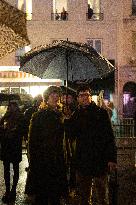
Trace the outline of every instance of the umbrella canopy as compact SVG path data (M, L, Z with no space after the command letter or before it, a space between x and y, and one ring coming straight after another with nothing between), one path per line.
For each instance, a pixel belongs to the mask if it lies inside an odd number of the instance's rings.
M10 53L16 50L17 48L22 47L25 45L31 44L30 43L27 35L26 22L26 17L25 13L12 6L5 1L4 0L0 0L0 59Z
M107 75L116 68L105 58L98 53L97 52L94 48L86 44L76 43L77 42L63 41L56 41L55 43L45 46L41 46L36 48L32 50L24 56L21 60L21 70L25 71L42 78L46 78L50 79L52 78L70 81L83 80L91 80L95 78L101 78Z

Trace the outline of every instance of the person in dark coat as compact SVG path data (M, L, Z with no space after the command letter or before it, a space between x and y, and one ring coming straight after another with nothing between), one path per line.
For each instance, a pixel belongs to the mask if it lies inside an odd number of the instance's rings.
M66 156L65 156L66 158L68 174L69 184L69 190L70 192L74 191L74 190L76 186L76 182L75 167L74 163L75 159L75 154L76 140L74 140L68 135L72 135L72 133L71 132L67 132L67 130L65 130L65 138ZM61 99L62 105L62 111L64 115L65 119L64 120L64 128L66 123L66 126L69 120L73 114L77 107L76 95L76 91L70 90L72 89L68 89L63 91L62 90L62 95ZM70 128L69 130L71 131Z
M115 142L113 132L108 114L106 110L97 106L96 104L91 101L91 92L89 87L85 85L86 86L80 86L77 92L77 99L79 104L79 108L75 112L71 119L71 123L73 132L72 137L75 136L76 140L76 169L77 183L79 184L81 201L81 205L89 205L91 191L92 187L92 181L94 185L95 184L98 197L98 205L107 205L108 203L106 196L107 191L106 190L106 180L108 171L111 171L117 168L117 163L116 165L117 157Z
M44 99L46 104L45 109L38 112L34 114L31 120L30 127L28 146L29 146L29 152L30 162L29 160L30 171L32 175L34 188L36 197L35 202L36 205L46 205L50 202L51 205L60 205L60 198L64 189L65 191L66 174L64 158L63 143L64 132L63 117L62 112L59 108L60 92L58 87L54 86L50 86L44 93Z
M28 139L29 129L30 121L32 117L33 113L37 112L40 108L41 103L43 102L43 98L42 95L38 94L40 95L35 96L33 100L33 105L27 109L26 109L24 113L25 125L25 131L24 138L26 145L27 150L28 152ZM29 166L24 169L27 171L27 175L25 189L25 195L26 193L31 201L32 201L34 197L34 192L33 187L31 181L32 180L31 173L29 169ZM28 166L29 164L29 156L27 152L28 161Z
M1 138L1 160L3 161L4 169L4 177L6 189L6 191L2 199L4 203L14 202L16 198L16 188L18 183L19 177L19 164L22 160L22 139L24 132L24 117L19 108L16 102L10 102L8 106L7 110L0 122L1 128L3 130ZM12 163L14 172L13 179L12 189L10 191L10 163Z

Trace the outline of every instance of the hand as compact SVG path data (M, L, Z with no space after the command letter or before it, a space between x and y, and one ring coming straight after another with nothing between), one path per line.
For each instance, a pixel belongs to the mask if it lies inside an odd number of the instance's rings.
M108 170L111 172L116 170L117 168L117 163L113 162L108 162Z

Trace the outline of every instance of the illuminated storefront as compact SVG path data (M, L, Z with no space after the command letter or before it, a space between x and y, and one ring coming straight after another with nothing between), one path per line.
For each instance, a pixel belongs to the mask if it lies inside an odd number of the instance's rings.
M42 94L47 87L51 85L61 86L62 85L62 81L58 79L41 79L31 74L20 71L19 71L16 69L15 69L11 71L4 69L6 70L2 69L4 70L0 70L0 92L7 93L14 93L27 94L31 94L33 98L34 97L39 94Z

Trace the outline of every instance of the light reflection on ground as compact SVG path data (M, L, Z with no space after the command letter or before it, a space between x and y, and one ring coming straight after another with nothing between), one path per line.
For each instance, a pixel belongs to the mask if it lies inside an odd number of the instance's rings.
M118 205L136 205L136 170L131 168L120 171L118 169L118 185L119 183L118 192ZM21 163L20 164L20 176L17 189L17 197L16 201L14 205L31 205L31 204L28 200L26 195L24 194L25 186L26 179L27 173L25 170L25 169L28 165L27 157L26 154L23 154L23 159ZM0 205L4 205L1 201L1 199L5 191L5 188L3 174L3 165L1 160L0 162ZM76 203L76 197L74 201L72 198L71 205L79 205L78 201L78 199ZM12 169L12 165L11 168L11 177L13 174ZM63 205L65 204L66 205L65 203L60 203Z
M20 164L20 175L18 184L17 189L17 198L15 204L16 205L26 205L30 204L26 202L25 199L24 191L25 187L26 178L27 174L25 170L25 167L29 166L28 165L27 157L26 154L23 154L23 159L21 163ZM3 203L2 204L1 199L5 191L5 188L3 174L3 164L1 160L0 162L0 186L1 184L0 189L0 204L2 205ZM11 179L13 174L12 170L13 172L12 165L11 168Z

